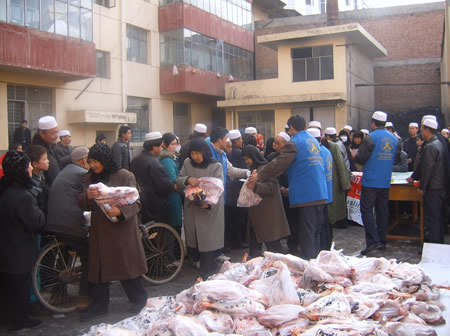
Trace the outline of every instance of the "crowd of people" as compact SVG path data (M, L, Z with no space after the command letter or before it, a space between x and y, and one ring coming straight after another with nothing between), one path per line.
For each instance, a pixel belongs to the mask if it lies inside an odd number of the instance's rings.
M10 323L13 330L37 326L42 322L29 316L31 293L31 271L46 232L51 233L80 256L82 271L79 295L80 321L89 321L108 312L110 282L119 280L131 304L130 310L137 313L145 304L148 295L139 278L148 271L137 223L154 221L167 223L185 237L186 251L204 279L214 273L231 248L248 248L250 257L260 256L264 248L269 251L293 254L308 260L316 257L321 250L331 248L334 228L347 229L347 193L351 188L352 172L362 171L361 212L365 231L366 247L361 253L365 255L386 247L389 218L389 191L392 171L411 172L408 182L419 181L418 191L424 196L424 213L427 242L442 243L447 225L446 207L447 203L449 156L449 132L445 127L439 134L436 116L424 116L420 125L414 122L409 123L409 138L402 140L384 112L376 111L371 120L372 133L365 129L355 130L348 124L339 132L333 127L323 128L319 121L306 122L303 117L296 115L289 118L284 132L266 140L254 127L247 127L244 132L217 127L208 132L206 124L196 124L189 141L182 145L175 134L154 131L145 135L142 152L133 158L130 152L131 127L120 126L117 140L110 149L103 134L98 135L93 147L71 147L71 132L59 129L56 120L49 115L39 119L37 132L32 139L25 120L17 131L9 151L1 157L0 212L0 228L4 241L0 246L0 323ZM110 187L126 186L138 188L140 198L135 203L101 210L95 201L100 192L91 185L101 182ZM224 191L217 203L212 204L200 199L184 198L184 188L198 186L203 177L212 177L223 181ZM237 206L243 190L261 198L260 203L247 207ZM116 217L118 222L112 223L108 217ZM281 239L287 239L287 248L282 244ZM92 212L88 221L85 211Z

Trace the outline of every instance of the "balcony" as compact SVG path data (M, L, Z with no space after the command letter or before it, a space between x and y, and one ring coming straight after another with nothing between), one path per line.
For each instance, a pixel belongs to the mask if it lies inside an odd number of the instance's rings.
M77 39L49 33L26 27L0 22L0 67L23 72L34 72L44 75L62 77L68 81L78 80L88 78L92 78L96 76L96 49L94 43Z

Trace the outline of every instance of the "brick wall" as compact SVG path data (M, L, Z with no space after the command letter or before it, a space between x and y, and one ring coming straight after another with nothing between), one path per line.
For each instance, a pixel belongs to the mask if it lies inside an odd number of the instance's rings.
M444 7L442 3L407 6L379 9L373 9L345 12L340 13L342 24L354 22L358 22L379 42L386 48L388 53L386 57L375 60L375 83L387 83L440 82L439 68L444 20ZM375 91L375 108L392 112L397 112L430 106L440 107L440 86L377 87ZM326 15L315 15L313 16L280 19L257 23L256 36L274 33L305 29L326 25ZM278 76L276 51L257 44L256 49L256 79L273 78Z

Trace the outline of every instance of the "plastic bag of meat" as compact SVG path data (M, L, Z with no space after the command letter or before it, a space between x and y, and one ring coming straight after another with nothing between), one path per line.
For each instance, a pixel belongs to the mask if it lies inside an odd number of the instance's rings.
M139 193L137 189L133 187L109 187L100 182L101 183L93 184L89 185L89 188L95 189L99 192L99 196L94 200L100 208L108 219L113 222L118 222L117 217L110 217L105 211L105 209L110 209L113 207L120 207L131 204L135 203L139 198Z
M262 200L261 196L255 193L251 189L246 186L248 182L246 181L242 186L240 192L237 202L237 206L240 207L252 207L258 205Z
M202 177L198 178L199 184L198 186L188 186L185 190L185 196L190 200L196 202L205 202L212 205L218 203L220 197L224 191L223 181L217 178L209 177Z

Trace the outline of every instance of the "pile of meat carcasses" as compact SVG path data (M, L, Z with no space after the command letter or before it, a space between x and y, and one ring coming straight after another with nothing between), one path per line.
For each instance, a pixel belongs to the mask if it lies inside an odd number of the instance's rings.
M306 261L294 256L265 252L264 256L239 263L224 263L219 273L212 276L206 281L201 281L175 296L149 299L145 308L137 315L113 325L101 324L91 328L89 335L137 335L141 336L186 335L198 336L209 335L279 336L298 335L316 336L365 335L384 336L388 335L421 336L436 335L433 326L446 323L440 311L444 308L439 301L439 289L432 284L430 279L419 266L380 258L364 258L343 256L339 251L322 251L315 260Z

